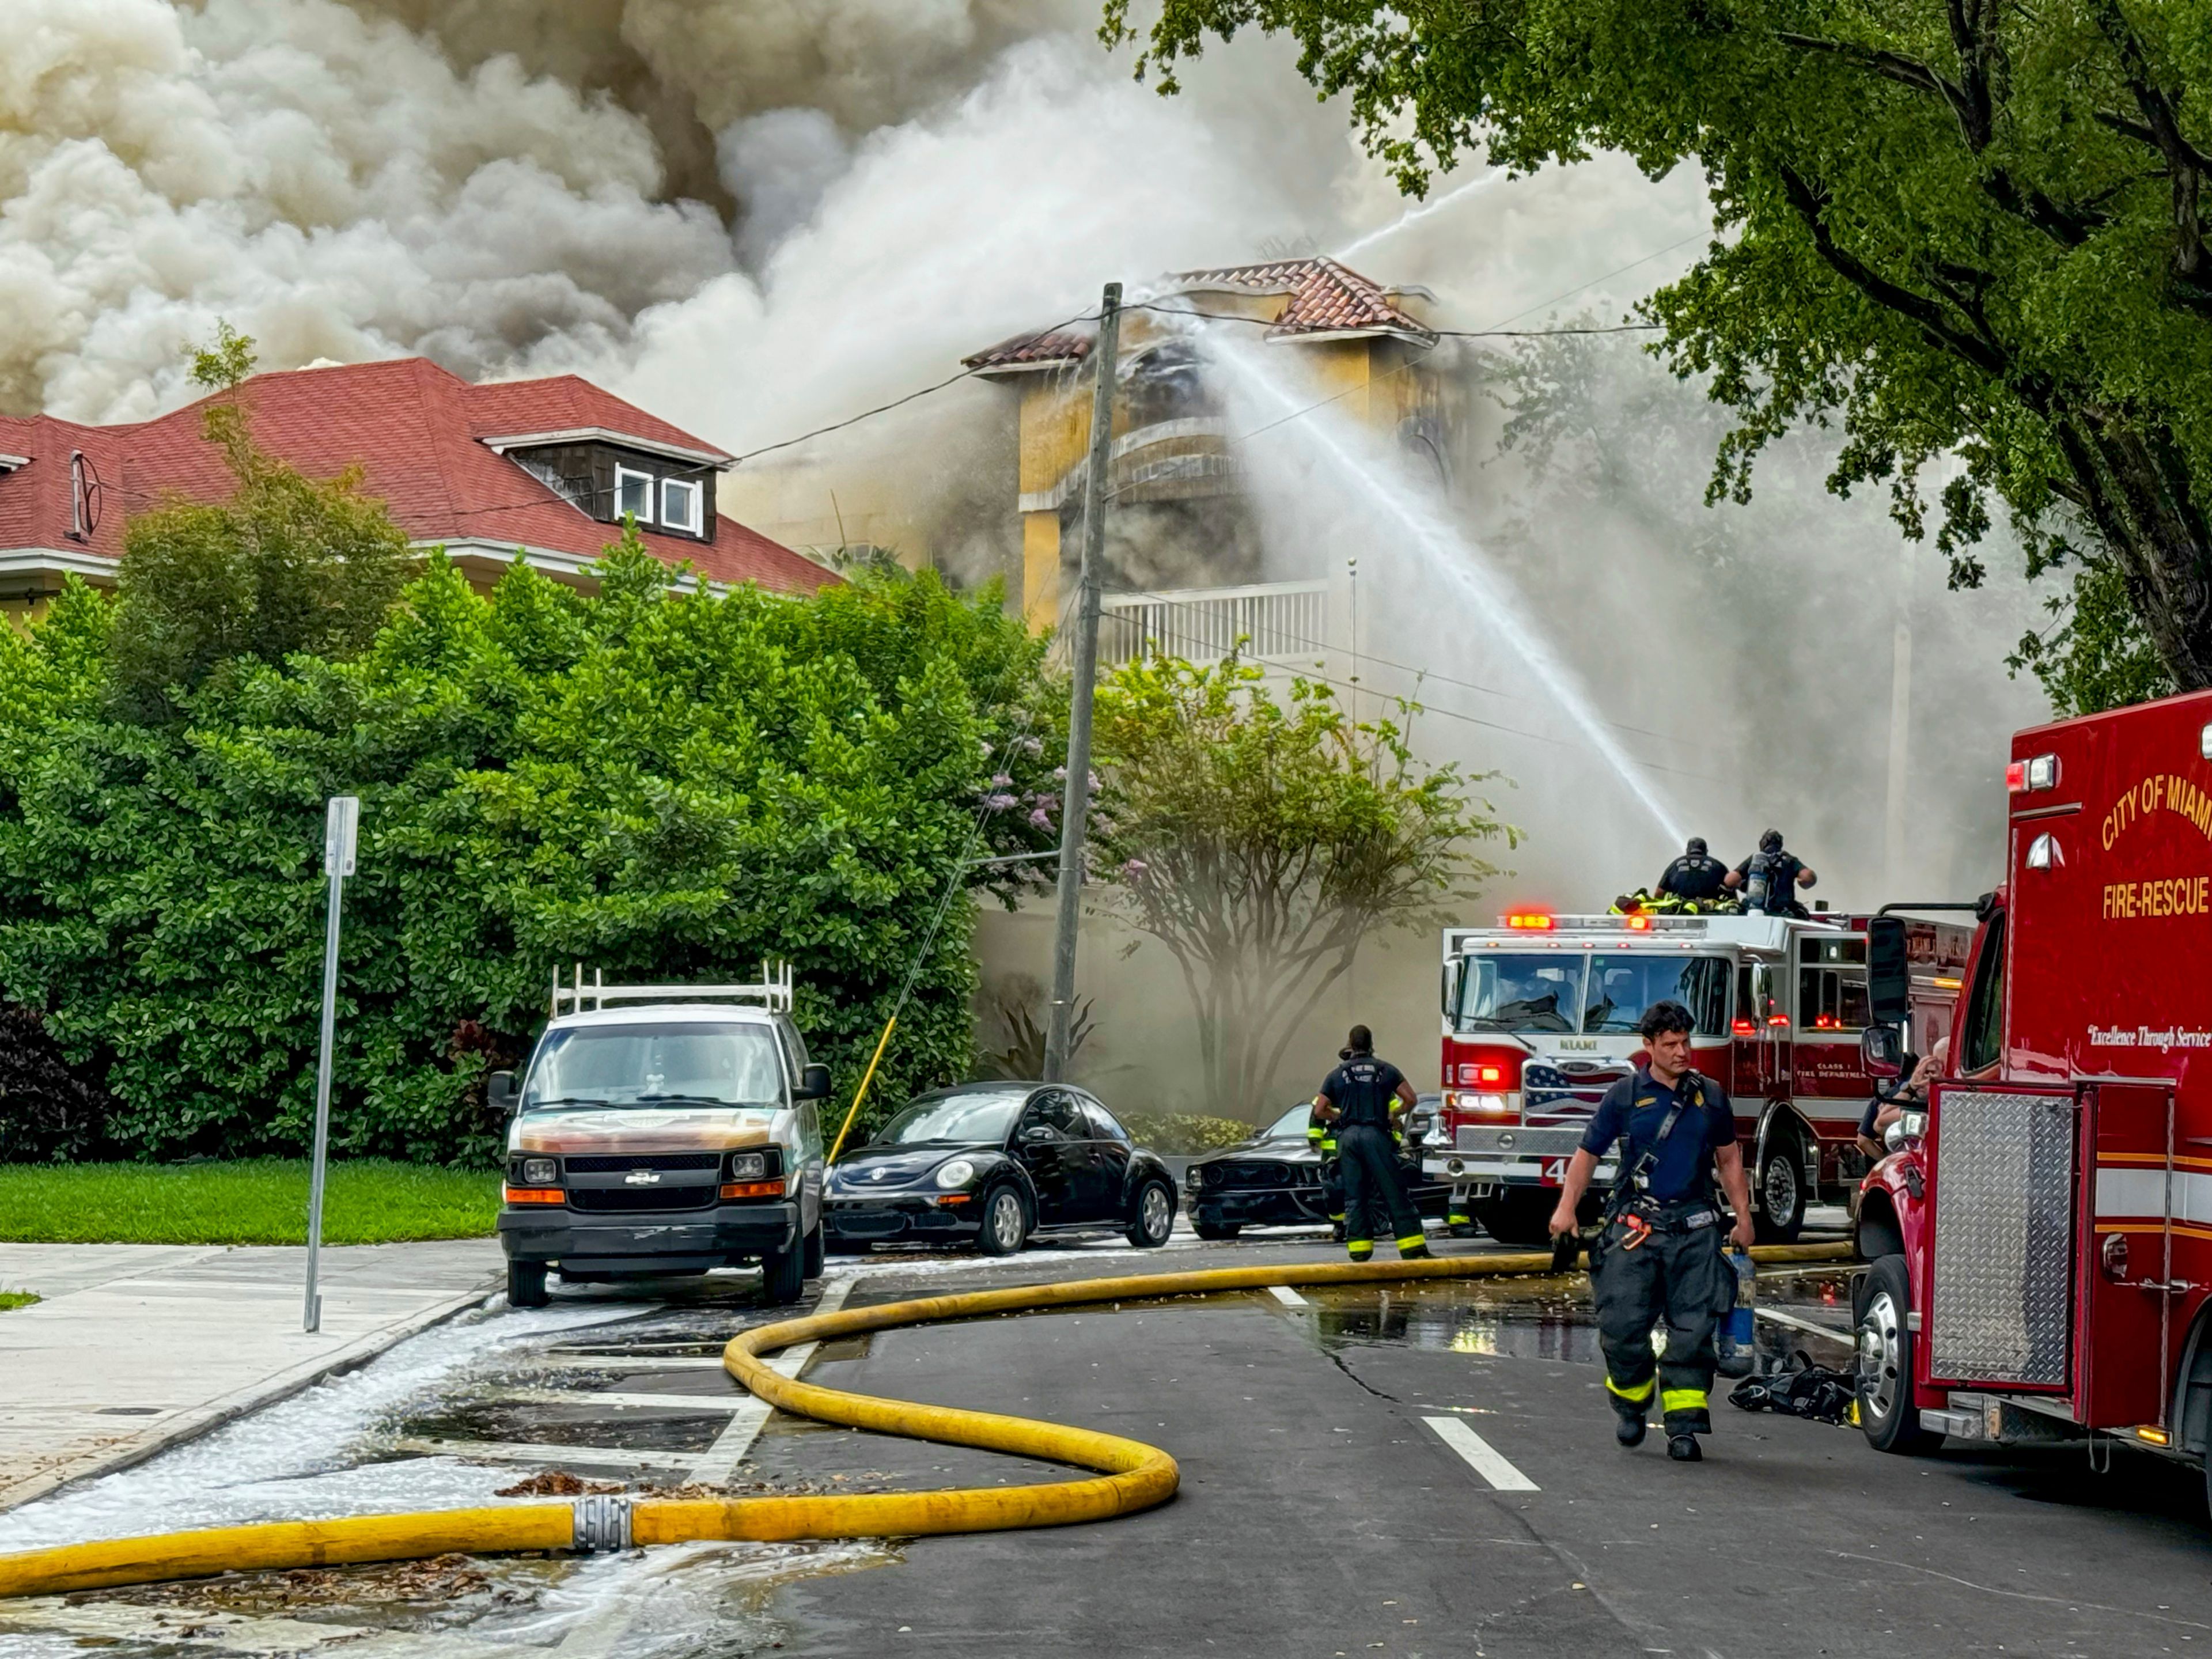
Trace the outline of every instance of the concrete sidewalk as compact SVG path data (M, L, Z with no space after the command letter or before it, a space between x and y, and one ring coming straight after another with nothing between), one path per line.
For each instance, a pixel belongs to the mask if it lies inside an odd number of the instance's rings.
M321 1256L322 1330L312 1337L301 1332L304 1248L0 1244L0 1289L33 1290L45 1300L0 1316L0 1510L21 1504L68 1482L124 1467L337 1371L360 1364L407 1336L487 1297L499 1282L503 1261L495 1238L325 1249Z

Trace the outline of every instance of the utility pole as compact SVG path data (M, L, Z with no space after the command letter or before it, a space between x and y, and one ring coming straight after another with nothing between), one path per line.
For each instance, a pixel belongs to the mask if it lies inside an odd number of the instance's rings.
M327 805L325 864L328 884L325 945L315 1120L307 1224L307 1249L303 1332L319 1332L321 1310L318 1277L332 1080L335 1012L343 880L355 871L359 804L357 797L331 797Z
M1048 1082L1065 1080L1072 1041L1079 915L1084 871L1100 597L1099 589L1112 446L1112 402L1116 368L1121 284L1114 282L1104 286L1093 360L1095 369L1083 538L1080 550L1069 732L1058 877L1053 983L1043 1071Z

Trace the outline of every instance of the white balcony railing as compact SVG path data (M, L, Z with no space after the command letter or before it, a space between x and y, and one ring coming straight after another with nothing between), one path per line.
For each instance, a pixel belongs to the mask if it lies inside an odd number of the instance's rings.
M1263 661L1314 661L1326 653L1328 584L1317 580L1103 595L1099 647L1103 662L1115 665L1147 654L1163 654L1199 662L1218 660L1243 641L1245 657Z

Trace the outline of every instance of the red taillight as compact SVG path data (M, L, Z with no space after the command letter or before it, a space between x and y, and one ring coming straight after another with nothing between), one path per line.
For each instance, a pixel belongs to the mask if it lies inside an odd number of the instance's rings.
M2027 769L2025 761L2014 761L2008 765L2006 775L2006 783L2008 793L2023 793L2027 787Z
M1552 931L1555 927L1555 917L1550 913L1531 911L1509 913L1505 919L1509 929L1528 931Z

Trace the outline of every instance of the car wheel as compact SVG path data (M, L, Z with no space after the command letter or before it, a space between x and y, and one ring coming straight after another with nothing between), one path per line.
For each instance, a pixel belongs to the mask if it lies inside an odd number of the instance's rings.
M1172 1188L1158 1180L1146 1182L1139 1192L1125 1233L1130 1243L1139 1248L1158 1248L1165 1245L1172 1231L1176 1203Z
M1216 1222L1194 1216L1193 1227L1197 1237L1202 1240L1214 1242L1235 1239L1241 1231L1241 1224Z
M981 1254L992 1256L1007 1256L1020 1251L1026 1242L1029 1228L1026 1207L1018 1189L1008 1183L994 1187L985 1198L976 1247Z
M1791 1243L1801 1235L1807 1202L1802 1159L1795 1133L1775 1133L1757 1172L1759 1212L1755 1218L1756 1238L1762 1243Z
M1929 1449L1940 1437L1921 1427L1914 1383L1914 1334L1910 1328L1911 1295L1905 1257L1893 1254L1879 1258L1863 1275L1855 1298L1856 1311L1856 1403L1860 1425L1870 1444L1881 1451L1906 1454Z
M520 1309L544 1308L550 1304L547 1280L548 1264L543 1261L509 1261L507 1269L507 1292L509 1306Z
M826 1252L824 1224L818 1218L815 1227L805 1237L802 1273L805 1279L818 1278L823 1271Z
M803 1243L796 1249L768 1253L762 1261L763 1299L769 1306L793 1306L803 1298L805 1289L805 1246Z

